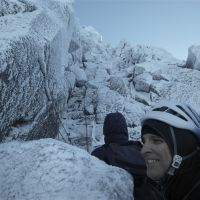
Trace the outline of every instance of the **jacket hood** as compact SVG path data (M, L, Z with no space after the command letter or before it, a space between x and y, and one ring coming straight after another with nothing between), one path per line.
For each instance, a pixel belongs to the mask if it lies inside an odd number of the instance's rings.
M126 143L128 140L128 132L127 125L126 121L124 117L121 113L117 112L115 113L109 113L105 118L103 128L104 140L106 144L113 143L119 143L117 144Z

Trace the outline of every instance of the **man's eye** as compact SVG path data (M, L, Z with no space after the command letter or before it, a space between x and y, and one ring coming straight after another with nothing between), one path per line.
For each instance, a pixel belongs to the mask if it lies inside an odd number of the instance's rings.
M143 138L142 140L141 138L141 144L144 144L145 143Z
M157 144L159 144L163 142L163 140L159 139L153 139L153 142Z

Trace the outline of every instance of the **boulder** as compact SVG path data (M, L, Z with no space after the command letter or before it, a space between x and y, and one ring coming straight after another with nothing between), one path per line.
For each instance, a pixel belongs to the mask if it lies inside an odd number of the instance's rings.
M200 70L200 45L196 46L192 45L194 46L189 47L188 51L188 55L186 63L186 67L189 68Z
M145 72L145 67L144 67L140 65L135 65L134 72L134 76L135 76L139 75Z
M65 73L65 69L68 64L67 55L69 54L68 49L74 49L72 42L70 48L70 43L75 23L70 0L33 0L27 1L15 0L2 0L0 3L0 64L0 86L1 90L0 95L0 141L4 140L8 135L13 139L18 138L24 140L34 139L48 137L55 137L58 132L58 114L64 110L65 104L68 97L69 84L66 80Z
M134 83L136 91L148 92L150 91L150 87L152 82L152 76L148 73L145 73L141 74L135 77L134 79Z
M0 200L42 200L46 199L51 200L78 200L83 199L92 200L97 199L102 200L133 200L133 182L132 177L129 173L122 169L108 165L96 158L92 156L85 151L59 141L51 139L43 139L39 140L26 142L18 142L16 141L5 144L0 144Z
M70 71L74 73L76 80L76 85L77 87L81 87L84 86L87 81L87 78L84 70L79 67L78 63L75 64L71 66L70 67Z
M127 93L127 89L126 85L124 81L121 77L111 77L108 81L108 87L112 90L116 91L120 94L122 95L126 95Z

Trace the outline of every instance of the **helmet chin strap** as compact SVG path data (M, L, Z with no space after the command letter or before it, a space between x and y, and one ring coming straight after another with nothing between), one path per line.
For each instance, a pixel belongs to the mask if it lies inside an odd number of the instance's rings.
M183 161L191 157L195 154L196 154L197 150L196 150L189 154L185 156L183 156L183 157L177 154L177 145L175 136L174 131L174 130L170 125L170 131L171 133L174 146L174 155L172 161L172 162L167 173L168 174L172 176L173 176L176 169L179 169L180 166Z
M177 145L175 136L174 131L174 130L170 125L169 129L170 127L170 130L174 146L173 153L174 151L174 154L171 165L170 166L168 172L169 175L173 176L175 171L175 170L179 168L182 162L183 158L179 155L177 153Z

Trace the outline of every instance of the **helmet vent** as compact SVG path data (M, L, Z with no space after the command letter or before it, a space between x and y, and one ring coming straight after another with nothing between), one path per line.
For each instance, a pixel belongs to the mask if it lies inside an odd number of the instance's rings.
M180 106L178 105L176 105L179 109L183 111L191 120L193 120L190 114L184 109Z
M169 110L166 110L166 112L176 116L186 121L187 121L187 119L175 111L171 109L167 109Z
M188 105L188 107L190 111L193 115L193 120L197 127L200 127L200 118L198 114L190 107Z
M161 107L153 109L153 111L161 111L162 112L167 110L169 108L165 106L164 106L162 107Z
M183 111L195 124L198 128L200 125L199 117L198 116L194 111L195 110L192 110L188 105L189 112L188 112L180 106L178 104L177 107Z

